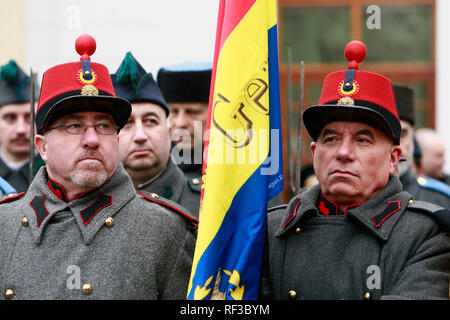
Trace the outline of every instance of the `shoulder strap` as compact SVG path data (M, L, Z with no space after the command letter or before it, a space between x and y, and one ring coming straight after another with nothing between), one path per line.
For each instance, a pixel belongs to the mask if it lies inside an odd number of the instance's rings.
M6 197L4 199L0 200L0 204L2 203L11 202L11 201L19 199L25 195L25 192L22 192L18 194L16 193L11 193Z
M267 209L267 213L269 213L282 209L286 209L288 205L289 204L282 204L280 205L276 205L278 206L271 207Z
M0 176L0 188L6 196L7 195L12 194L16 194L17 192L17 190L8 183L4 178Z
M190 189L195 192L200 193L201 191L201 177L187 177L187 182Z
M447 233L450 233L450 210L442 207L435 204L423 201L413 201L408 205L408 209L412 209L421 212L429 214L434 217L440 226L444 228Z
M165 198L154 193L151 193L146 191L140 190L140 194L147 200L165 207L176 213L180 215L186 220L192 224L193 224L195 228L196 228L199 222L197 218L192 217L188 210L179 204L171 200Z
M423 187L429 189L445 194L450 197L450 186L440 181L435 179L422 177L418 177L417 180L418 184Z

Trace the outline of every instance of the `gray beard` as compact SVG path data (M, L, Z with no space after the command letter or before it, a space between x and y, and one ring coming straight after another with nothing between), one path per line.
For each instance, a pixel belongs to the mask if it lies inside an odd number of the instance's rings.
M72 182L77 186L81 188L96 188L102 185L106 182L107 176L107 172L103 169L99 170L98 166L95 165L91 165L84 169L80 169L76 168L70 173L70 178Z

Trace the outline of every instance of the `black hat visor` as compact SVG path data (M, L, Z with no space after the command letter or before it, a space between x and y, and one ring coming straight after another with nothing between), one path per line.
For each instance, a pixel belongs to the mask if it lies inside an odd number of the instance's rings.
M71 96L65 97L52 104L52 100L43 105L39 110L36 116L36 125L38 133L41 134L57 119L68 114L86 111L95 111L108 113L113 117L120 131L127 122L132 110L131 104L126 100L116 96L106 95L73 95Z
M362 101L355 100L355 106L336 105L331 102L328 104L312 106L305 110L302 116L305 127L314 141L316 142L322 129L327 123L334 121L349 121L365 123L379 129L393 139L395 145L399 145L400 141L401 127L399 120L395 116L385 109L376 105Z

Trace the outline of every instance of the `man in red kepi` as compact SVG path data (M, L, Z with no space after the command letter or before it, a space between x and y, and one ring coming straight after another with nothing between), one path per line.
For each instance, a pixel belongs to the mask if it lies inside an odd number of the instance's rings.
M76 40L76 49L82 61L60 64L44 72L36 119L37 134L35 140L36 146L46 165L39 170L26 193L2 201L0 208L0 290L2 299L185 299L189 278L195 238L195 220L184 213L181 207L167 205L164 199L144 192L136 193L131 180L118 160L118 132L126 123L131 111L131 103L115 95L108 69L103 65L90 61L90 57L96 50L96 41L90 35L83 35Z
M449 299L450 246L448 210L433 204L413 200L410 194L402 191L402 185L395 174L401 152L399 144L401 129L391 82L382 75L358 70L359 64L366 57L366 47L362 42L352 41L346 46L345 55L350 62L347 70L331 73L325 78L319 104L305 109L303 119L306 128L313 140L310 146L313 154L314 168L319 184L292 199L284 209L276 210L268 214L271 299ZM267 288L263 287L261 291L267 294Z

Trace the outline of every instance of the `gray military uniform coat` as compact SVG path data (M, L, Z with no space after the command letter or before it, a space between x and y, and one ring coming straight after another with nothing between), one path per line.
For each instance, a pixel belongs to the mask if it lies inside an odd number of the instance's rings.
M402 191L402 185L397 177L391 176L387 186L370 200L360 205L348 208L345 215L336 215L332 211L327 215L319 214L318 206L323 206L318 202L321 191L319 184L291 200L287 209L280 209L268 214L268 220L270 275L273 299L395 299L399 298L430 299L449 299L450 255L450 238L432 216L446 210L435 205L411 200L411 195Z
M201 180L195 181L188 180L182 171L174 163L170 157L168 163L168 165L159 175L149 182L139 186L139 190L143 190L160 195L166 198L178 203L187 209L194 217L198 218L199 214L200 198L200 190Z
M430 202L436 204L445 208L450 209L450 197L446 194L436 189L428 188L424 184L420 184L417 177L411 170L407 170L405 173L400 176L400 180L402 183L405 191L409 192L413 197L413 199L418 200Z
M136 193L130 178L120 164L112 178L100 187L69 202L60 200L62 190L52 186L54 192L50 191L50 185L44 166L39 170L26 195L18 199L0 203L0 298L19 299L184 299L186 295L194 249L195 238L192 224L180 214L148 200L149 195Z

